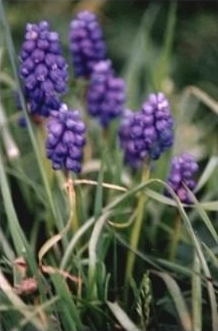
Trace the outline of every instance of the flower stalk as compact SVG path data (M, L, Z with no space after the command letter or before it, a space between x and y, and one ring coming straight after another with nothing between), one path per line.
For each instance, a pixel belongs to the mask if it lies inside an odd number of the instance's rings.
M74 182L70 175L69 171L67 171L66 178L67 178L66 183L66 188L68 197L70 213L68 222L72 228L73 229L73 233L76 233L79 228L79 224L77 215L76 206L76 196L74 188Z
M133 222L133 226L131 234L129 247L130 249L127 256L127 260L125 276L124 289L125 287L125 302L127 303L128 299L129 289L128 291L130 281L133 273L135 262L136 257L135 252L137 250L141 232L143 219L144 219L144 210L145 204L147 200L147 196L143 193L145 192L140 192L138 197L138 201L136 213L136 218L134 224ZM147 181L149 179L150 175L150 170L149 163L145 161L144 166L142 172L142 183Z

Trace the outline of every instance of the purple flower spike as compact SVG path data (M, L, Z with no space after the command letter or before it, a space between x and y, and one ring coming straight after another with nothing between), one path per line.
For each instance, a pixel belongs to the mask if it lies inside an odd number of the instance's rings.
M119 131L119 135L121 147L124 151L124 161L134 168L139 168L146 158L154 160L158 159L163 152L173 144L173 120L171 116L169 102L161 91L156 94L151 94L146 102L142 105L142 109L137 112L132 112L128 110L122 119Z
M70 26L69 34L70 48L72 54L73 60L74 71L76 76L88 77L92 71L93 66L99 61L105 59L106 50L106 46L103 37L102 31L95 14L87 10L78 13L75 18L71 21Z
M195 160L193 156L189 154L183 154L181 155L173 158L171 163L171 167L167 182L169 186L173 187L172 188L178 196L181 202L187 203L188 204L192 202L184 185L182 184L185 184L192 192L196 186L196 182L192 179L194 174L198 169L198 165ZM165 191L166 195L169 195L169 191Z
M19 72L24 84L24 94L28 103L30 114L35 115L48 116L52 108L61 106L60 105L59 97L66 92L67 88L68 73L67 72L67 65L65 60L61 54L62 53L58 38L58 33L50 31L48 22L42 21L37 24L27 24L25 38L20 55L21 64Z
M52 162L52 167L56 170L61 169L65 169L70 170L76 173L81 172L81 162L83 154L83 148L85 144L85 134L86 128L77 110L69 110L66 104L61 104L60 109L56 111L51 111L49 120L47 124L47 133L46 146L47 156Z
M125 88L125 83L123 79L115 77L112 69L110 60L99 61L93 68L93 71L90 77L90 81L87 93L87 109L90 115L98 118L100 122L103 127L107 127L112 119L121 116L124 108L124 103L126 99Z

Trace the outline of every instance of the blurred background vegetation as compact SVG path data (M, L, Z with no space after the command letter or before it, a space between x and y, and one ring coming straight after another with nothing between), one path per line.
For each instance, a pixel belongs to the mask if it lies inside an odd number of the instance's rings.
M128 90L127 99L127 106L136 110L147 97L148 93L156 91L161 89L169 96L177 125L177 137L173 153L186 152L193 152L199 161L206 162L211 153L217 154L218 142L217 136L218 116L206 106L196 98L189 99L188 103L183 100L183 91L190 86L196 86L216 100L218 95L218 77L217 73L218 57L218 3L214 1L178 1L176 7L170 6L176 2L165 1L95 0L73 1L27 1L5 0L4 2L17 58L17 65L19 65L18 55L24 38L25 26L27 22L33 23L42 20L49 20L52 30L58 31L65 56L69 64L70 78L70 87L65 99L72 107L78 106L81 95L79 94L76 81L73 76L73 71L68 43L68 27L76 12L85 9L93 10L99 16L107 46L107 55L112 61L117 74L123 77L126 81ZM2 97L6 105L7 112L11 115L17 112L14 99L11 90L0 83ZM3 67L6 74L13 77L8 50L4 47L3 60ZM158 162L157 171L158 175L162 174L167 164L164 158ZM21 139L20 129L16 138ZM2 46L6 45L2 35Z
M217 137L218 117L207 105L198 102L198 98L185 102L182 97L184 91L189 86L195 86L218 102L218 2L212 1L178 1L176 8L166 1L93 0L81 1L37 1L3 0L17 57L17 66L19 62L18 57L24 37L26 23L36 23L42 20L50 21L51 29L59 33L65 56L69 64L70 76L70 88L65 98L71 106L77 105L79 97L78 90L73 74L68 44L68 27L76 12L85 9L93 10L98 16L102 26L107 46L107 54L112 61L117 74L125 78L128 87L127 106L137 110L149 93L161 89L168 95L172 104L172 111L177 123L178 134L180 139L174 147L175 153L182 151L194 153L200 165L199 174L212 155L217 155L218 141ZM39 196L19 194L21 188L14 179L10 167L8 167L15 207L27 233L34 223L37 228L37 221L41 219L42 223L46 220ZM30 174L31 181L38 184L37 179L39 172L33 170L35 166L33 153L29 152L32 147L28 142L29 136L24 132L12 121L12 128L15 139L20 147L26 178ZM12 90L2 80L0 84L2 100L10 119L13 114L17 112ZM3 50L2 64L3 72L13 78L13 74L4 37L0 34L0 45ZM205 200L216 199L218 189L216 181L211 179L201 194ZM159 178L166 178L169 155L163 156L154 169L154 178L157 173ZM166 241L160 230L154 239L157 256L165 257ZM180 246L179 255L180 264L188 265L190 258L190 246L185 244ZM199 217L195 225L195 229L208 245L211 239L202 226L202 221ZM156 201L150 211L156 223L162 212L162 208L156 210ZM218 220L217 214L211 212L211 217L217 229ZM4 217L3 205L0 200L0 216ZM167 210L167 215L163 217L167 225L169 215L172 211ZM160 287L154 289L154 296L162 297L162 293L156 294ZM190 218L196 221L196 216L194 210ZM171 304L166 303L167 310L172 311ZM40 240L39 247L44 240L40 232ZM150 248L145 247L145 251L150 253ZM174 18L172 10L177 10ZM181 282L186 289L186 283ZM148 232L148 246L150 237ZM25 154L26 150L30 153Z
M51 27L60 33L61 40L67 52L68 41L66 32L70 21L77 10L88 9L98 13L103 27L108 48L108 55L113 61L118 72L121 72L126 61L132 49L140 23L146 10L152 6L156 9L153 19L150 37L152 41L152 47L156 47L156 54L162 45L164 33L166 26L170 1L164 1L122 0L124 1L114 0L60 1L40 1L28 0L24 1L16 0L11 1L5 0L6 8L13 38L18 52L24 37L25 25L28 22L37 22L43 19L47 20L51 23ZM218 77L215 73L217 68L218 50L217 34L218 26L218 3L215 1L178 1L176 24L174 30L173 53L170 69L171 76L176 88L182 88L188 84L197 84L205 89L215 97L218 91ZM150 51L145 49L143 56L145 61ZM155 66L155 57L153 63Z
M68 45L68 30L69 24L76 12L83 9L89 9L97 13L103 29L107 47L107 56L112 59L116 72L126 80L128 89L127 106L136 110L146 98L148 92L162 89L166 94L177 96L185 88L190 85L194 85L202 89L212 97L217 99L218 91L218 77L217 73L218 51L218 3L214 1L177 1L175 22L171 22L171 30L167 28L170 16L170 1L141 1L98 0L70 1L16 1L4 0L5 5L15 49L18 56L24 36L26 22L37 22L44 19L49 21L52 29L58 31L65 55L69 64L70 77L73 77L73 69L71 65L71 58ZM217 128L218 119L201 104L197 113L197 123L201 118L203 124L208 127L208 134L210 134L210 125L213 130ZM11 69L9 63L7 66L8 57L4 56L4 68L9 74ZM72 88L66 97L67 101L72 98L74 83L71 79Z

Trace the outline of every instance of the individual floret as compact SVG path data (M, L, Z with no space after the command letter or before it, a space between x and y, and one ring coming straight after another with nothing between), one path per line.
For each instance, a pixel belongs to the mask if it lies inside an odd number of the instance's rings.
M146 102L142 105L142 109L137 112L128 111L126 115L122 119L119 131L119 135L121 146L124 151L124 161L134 168L139 168L146 159L157 160L163 152L173 144L173 120L171 115L169 102L163 93L161 92L156 94L151 94Z
M58 34L50 30L48 22L42 21L38 24L27 24L25 38L20 55L21 64L20 66L19 73L24 83L24 94L27 101L30 114L37 115L48 116L51 109L57 109L60 105L60 96L66 92L68 76L66 62L62 55Z
M170 187L172 187L172 188L179 198L181 202L186 203L190 203L192 202L187 190L185 186L186 186L192 191L194 190L196 186L196 182L193 178L194 175L198 169L198 165L195 160L193 156L189 154L182 154L182 155L174 157L171 162L171 167L167 182ZM166 191L166 194L169 195L169 191Z
M81 118L79 110L69 110L66 104L61 104L60 109L51 111L50 118L47 124L47 133L46 146L47 156L52 162L52 166L54 170L63 169L71 170L76 173L81 172L81 162L83 154L83 148L86 142L85 138L85 134L86 128L84 123Z
M103 35L102 30L98 22L97 18L95 14L87 10L78 13L72 21L71 20L69 33L70 49L73 59L74 72L76 76L89 77L92 71L93 66L99 61L105 58L106 51L106 47L105 43L103 39Z
M103 127L107 127L112 119L121 116L124 108L124 104L126 99L125 88L125 83L123 79L115 77L112 69L110 60L99 61L93 68L93 71L90 77L90 80L87 92L87 109L89 114L99 119L99 121Z

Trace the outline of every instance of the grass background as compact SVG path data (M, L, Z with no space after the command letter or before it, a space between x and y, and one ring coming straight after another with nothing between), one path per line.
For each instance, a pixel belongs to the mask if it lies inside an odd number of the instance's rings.
M217 266L218 191L217 184L218 166L217 148L218 102L217 104L218 80L216 73L218 57L217 27L218 5L214 2L178 2L177 7L174 3L133 1L4 1L0 11L0 69L1 133L0 182L1 186L0 207L1 270L0 277L0 321L2 330L130 330L217 330ZM84 83L75 79L68 48L67 33L70 21L76 12L83 9L88 9L96 12L102 25L107 45L107 54L112 60L117 74L126 80L128 92L127 107L138 109L150 92L163 90L169 98L175 123L175 142L173 148L152 165L151 179L141 183L141 172L133 172L122 165L122 157L116 138L117 122L112 124L108 139L104 141L101 130L95 122L87 118L83 96ZM18 56L27 22L36 22L48 19L53 30L58 31L70 72L69 93L63 98L72 108L80 108L88 125L88 147L85 154L83 173L75 180L76 204L78 227L71 220L75 219L74 198L66 187L66 180L61 172L54 173L45 157L43 128L35 125L29 121L26 131L17 126L18 113L14 98L14 89L19 88L17 69L19 64ZM171 156L182 152L189 152L194 154L200 166L197 176L198 182L193 206L189 208L182 205L174 194L171 199L162 196ZM136 214L140 212L137 208L139 194L145 194L148 200L143 210L143 221L138 249L134 252L135 266L132 275L126 275L126 261L130 253L130 239ZM172 258L172 242L177 233L178 241ZM28 285L28 292L23 289Z

